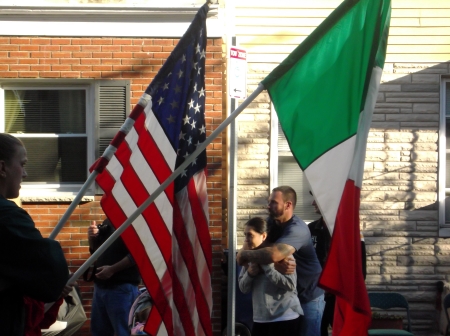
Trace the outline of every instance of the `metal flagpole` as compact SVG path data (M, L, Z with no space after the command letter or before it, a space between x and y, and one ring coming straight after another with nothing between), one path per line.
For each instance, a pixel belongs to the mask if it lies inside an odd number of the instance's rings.
M64 225L77 206L80 202L82 198L91 185L95 180L95 179L98 174L98 172L94 170L89 176L88 178L66 211L62 217L49 236L50 239L55 239L58 234L61 230Z
M125 230L162 192L183 172L188 165L192 163L195 159L233 120L263 91L264 87L262 84L259 84L255 91L236 109L231 113L229 117L219 125L203 143L199 144L196 150L162 183L145 202L136 209L121 226L117 228L114 232L83 264L73 275L69 280L68 284L79 278L94 262Z

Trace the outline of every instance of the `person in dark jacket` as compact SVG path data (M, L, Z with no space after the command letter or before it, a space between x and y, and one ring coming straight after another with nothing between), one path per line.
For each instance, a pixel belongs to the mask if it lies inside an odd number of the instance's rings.
M141 278L137 267L122 239L119 237L102 253L95 263L94 293L91 316L91 332L93 336L129 336L130 332L128 329L128 316L133 303L139 294L138 288ZM94 253L100 245L104 243L111 235L116 230L107 218L101 225L97 226L95 222L91 224L88 230L88 235L90 248L90 252Z
M32 306L24 304L26 300L36 302L35 307L43 308L43 304L57 301L61 297L69 276L67 264L60 244L56 241L44 238L36 228L34 222L27 212L8 199L18 198L22 179L27 177L25 166L27 159L27 151L20 140L8 134L0 133L0 335L24 335L27 321L36 317Z

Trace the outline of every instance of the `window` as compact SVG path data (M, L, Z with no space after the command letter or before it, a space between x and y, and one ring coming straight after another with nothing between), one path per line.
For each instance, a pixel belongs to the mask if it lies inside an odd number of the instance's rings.
M439 214L440 236L450 237L450 156L450 78L442 78L441 87L441 100L440 104L441 108L440 116L439 143L439 164L438 179L439 183L438 186L439 190L438 194L439 206Z
M291 152L286 139L279 123L275 112L272 108L271 140L271 144L270 148L276 148L276 151L271 152L271 167L270 171L271 177L271 189L277 186L284 185L290 186L297 192L297 204L294 213L303 220L308 223L320 218L320 216L314 212L314 208L311 204L314 198L309 194L310 187L303 173Z
M22 184L21 199L37 198L66 201L75 196L88 177L88 168L103 151L122 124L128 114L129 105L129 86L127 81L90 81L79 84L55 81L43 82L2 82L0 96L1 107L3 112L0 116L0 131L14 135L22 141L27 149L28 155L27 171L29 176ZM88 194L94 195L93 185Z

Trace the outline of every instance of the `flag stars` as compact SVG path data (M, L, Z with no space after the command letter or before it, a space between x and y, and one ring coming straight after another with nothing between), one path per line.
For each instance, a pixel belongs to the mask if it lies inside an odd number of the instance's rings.
M196 71L197 69L198 62L194 62L196 63L193 63L193 67Z
M190 125L192 130L193 128L194 130L195 126L196 123L194 119Z
M197 92L198 91L197 88L197 83L195 83L193 87L193 92Z
M183 64L186 60L186 56L187 55L183 54L182 58L182 62Z
M199 97L205 96L205 91L202 87L198 92L199 92Z
M200 54L200 59L203 58L207 59L206 58L206 55L205 50L202 50Z
M200 113L200 111L201 105L199 105L198 102L194 108L195 109L195 113Z
M159 101L157 101L160 106L164 101L164 98L162 96L157 100Z
M192 137L189 137L187 141L188 145L191 145L192 143Z
M163 91L169 88L169 83L165 83L163 87Z
M173 116L171 114L167 119L167 120L169 123L170 124L175 122L175 120Z
M191 101L187 104L189 105L189 109L195 108L194 107L194 101L192 98Z
M202 125L202 127L198 130L200 130L200 134L206 133L206 129L204 125Z
M177 84L175 88L174 89L175 94L176 93L180 93L181 91L181 87Z
M172 103L169 104L172 106L172 109L178 108L178 106L179 106L177 101L174 100Z
M196 53L202 54L201 53L201 49L200 44L197 44L196 49Z
M183 76L183 71L180 69L178 73L178 78L184 77Z
M186 133L183 133L181 130L179 137L179 140L184 140L184 135L185 137Z
M200 67L199 66L197 73L199 76L202 68Z
M185 118L183 118L184 124L189 124L189 122L190 118L187 114Z

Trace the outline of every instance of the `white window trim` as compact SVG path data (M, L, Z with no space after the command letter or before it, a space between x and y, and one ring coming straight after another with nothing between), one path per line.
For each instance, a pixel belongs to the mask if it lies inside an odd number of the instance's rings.
M270 135L269 144L270 142L269 151L269 191L278 186L278 117L276 112L272 103L270 105L270 114L271 118L270 131Z
M450 194L450 188L446 189L446 114L446 85L450 85L450 78L446 77L441 77L440 86L440 118L439 129L438 152L438 207L439 237L450 237L450 225L445 223L445 200L446 194Z
M0 86L0 107L2 111L0 114L0 131L5 132L4 103L4 90L21 89L23 90L44 88L53 89L82 89L86 90L86 125L87 147L87 178L89 175L89 168L95 160L95 141L96 137L95 128L95 107L94 103L95 99L94 87L94 83L84 84L78 84L67 82L61 83L37 81L32 83L28 82L23 84L9 83L5 81ZM22 202L70 202L76 197L83 184L66 184L62 185L57 183L27 184L25 179L22 184L19 196ZM95 184L91 184L81 201L93 201L95 193ZM21 134L21 137L30 137L35 136L34 134ZM41 137L55 137L58 135L46 134Z
M27 36L92 37L172 37L179 38L184 34L202 3L197 6L172 7L116 6L109 5L97 6L7 6L0 6L0 36ZM220 18L218 5L212 5L208 13L207 26L208 37L222 37L224 30L224 20Z

